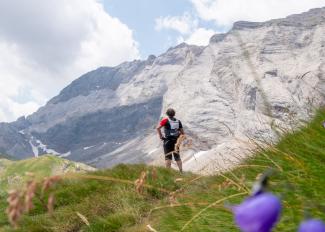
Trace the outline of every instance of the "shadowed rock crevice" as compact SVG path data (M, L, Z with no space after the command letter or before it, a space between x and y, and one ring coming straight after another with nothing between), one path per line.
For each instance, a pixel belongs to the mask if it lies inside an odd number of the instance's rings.
M50 148L60 153L64 153L71 152L70 159L87 161L103 154L111 152L129 140L146 134L152 130L152 126L158 121L161 110L162 102L162 98L155 98L143 103L116 107L107 111L100 111L82 116L77 118L72 118L63 123L50 128L46 133L32 133L33 136L40 139L45 144L49 145ZM87 150L89 150L91 154L87 154Z

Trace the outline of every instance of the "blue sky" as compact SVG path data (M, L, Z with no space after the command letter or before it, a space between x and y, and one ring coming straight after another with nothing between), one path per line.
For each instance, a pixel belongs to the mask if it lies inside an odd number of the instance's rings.
M64 87L83 74L101 66L115 66L123 62L138 59L146 59L149 54L159 55L163 53L170 47L183 42L196 45L208 45L209 39L213 34L229 30L234 22L239 20L254 21L265 21L307 11L312 8L325 7L325 0L154 0L30 0L26 1L14 0L0 0L0 122L14 120L21 116L31 114L60 92Z
M195 10L192 3L187 0L154 0L150 1L146 0L136 0L132 1L128 0L102 0L106 11L112 16L119 18L124 23L133 31L135 40L138 41L140 53L142 58L146 58L150 54L158 55L166 51L170 46L174 46L177 42L177 37L179 33L173 30L163 30L159 31L155 30L155 19L159 17L175 16L179 16L188 11L190 14L195 15ZM214 23L210 21L201 21L199 22L200 26L216 29L218 29ZM220 32L223 28L219 28Z

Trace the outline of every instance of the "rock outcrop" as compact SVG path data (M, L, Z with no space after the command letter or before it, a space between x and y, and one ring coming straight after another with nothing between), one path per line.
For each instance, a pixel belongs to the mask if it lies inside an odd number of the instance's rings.
M264 22L237 22L228 33L213 36L208 46L203 47L181 44L170 49L159 57L151 56L146 60L123 63L116 67L102 67L86 74L74 81L35 113L14 123L8 124L0 124L0 152L20 158L47 153L53 153L72 160L81 161L100 167L107 167L122 162L139 162L158 163L163 161L161 145L155 134L154 128L161 115L170 106L177 110L177 117L182 120L188 135L193 141L192 148L183 153L186 169L212 171L232 165L247 155L254 145L251 141L277 141L279 130L295 128L301 120L309 120L315 108L325 104L325 7L301 14Z

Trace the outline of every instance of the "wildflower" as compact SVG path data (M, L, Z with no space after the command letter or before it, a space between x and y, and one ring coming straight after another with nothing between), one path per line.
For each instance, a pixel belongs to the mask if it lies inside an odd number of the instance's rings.
M236 223L240 229L244 232L270 232L275 225L279 218L281 211L282 207L280 199L272 193L265 192L265 188L267 184L267 175L263 175L254 187L252 196L249 197L240 204L232 208L234 215Z
M306 220L301 223L299 228L298 231L299 232L325 232L325 223L318 219L308 219L310 220Z

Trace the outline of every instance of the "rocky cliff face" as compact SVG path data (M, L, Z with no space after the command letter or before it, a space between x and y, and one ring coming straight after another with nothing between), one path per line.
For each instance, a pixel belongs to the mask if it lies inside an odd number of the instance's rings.
M0 124L0 152L20 158L47 153L53 153L73 160L82 161L100 167L107 167L122 162L162 162L163 158L160 141L156 137L154 128L161 115L170 106L177 110L177 117L182 120L186 132L193 141L192 148L183 153L185 168L196 171L205 170L213 170L228 167L248 154L253 145L252 140L273 141L277 139L279 129L295 127L300 120L308 120L312 115L314 108L325 104L325 36L325 8L311 10L306 13L261 23L247 22L237 22L228 33L213 36L208 46L202 47L181 44L156 57L151 55L147 60L124 63L116 67L103 67L88 73L73 82L34 114L10 124Z

